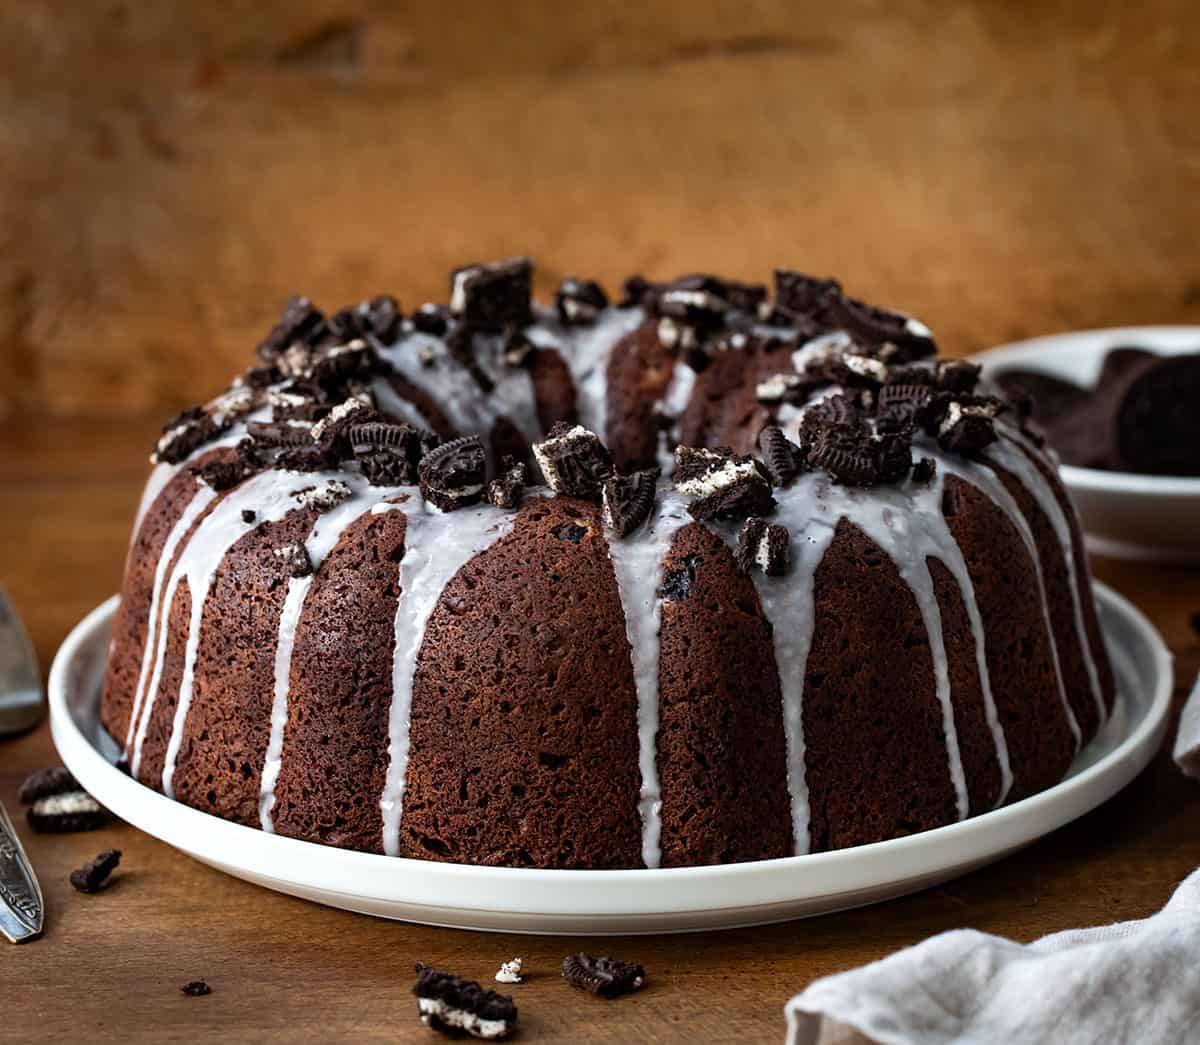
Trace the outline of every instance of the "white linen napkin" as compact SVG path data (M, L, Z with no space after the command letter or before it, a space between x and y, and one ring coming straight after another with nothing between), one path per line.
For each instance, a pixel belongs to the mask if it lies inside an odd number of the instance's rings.
M787 1003L788 1045L849 1045L867 1040L887 1045L987 1045L1052 1042L1056 1045L1091 1045L1096 1042L1179 1043L1200 1041L1200 873L1197 869L1177 889L1165 908L1147 919L1054 934L1026 945L972 930L949 931L858 969L817 980ZM1200 778L1200 679L1182 713L1173 756L1186 774Z

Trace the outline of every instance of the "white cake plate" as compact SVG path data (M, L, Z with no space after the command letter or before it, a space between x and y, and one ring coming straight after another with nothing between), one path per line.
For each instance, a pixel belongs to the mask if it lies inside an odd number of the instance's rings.
M1089 550L1098 555L1144 561L1175 562L1200 562L1200 477L1152 476L1062 465L1059 472L1080 513ZM990 349L971 357L984 367L985 377L1016 368L1036 371L1094 388L1106 353L1117 346L1137 346L1162 355L1200 352L1200 326L1147 326L1089 330L1039 337Z
M85 788L119 817L203 862L269 888L331 906L372 915L446 927L546 934L629 934L691 931L777 922L869 904L929 887L998 859L1090 811L1117 793L1146 766L1164 739L1172 686L1171 656L1149 621L1125 599L1097 584L1100 619L1118 676L1118 709L1099 736L1080 755L1065 781L1016 804L946 827L895 840L826 853L723 866L652 870L570 871L476 867L352 852L261 832L191 809L139 784L114 766L115 747L98 725L99 694L116 597L96 609L73 630L54 659L49 688L52 734L64 761Z

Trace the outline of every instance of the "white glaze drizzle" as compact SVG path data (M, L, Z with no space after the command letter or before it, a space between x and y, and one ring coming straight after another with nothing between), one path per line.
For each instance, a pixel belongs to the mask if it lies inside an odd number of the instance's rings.
M485 393L465 366L451 355L444 339L413 331L390 346L380 348L380 355L393 366L397 373L436 402L459 435L476 434L483 441L490 466L492 462L491 433L496 420L507 418L531 444L541 437L531 376L525 368L508 366L500 358L501 338L476 334L473 346L476 362L496 386L490 393ZM395 409L401 398L386 381L376 381L376 390L382 388L381 405L386 409Z
M165 621L180 583L186 581L190 595L191 609L179 693L163 771L162 790L169 797L174 797L171 786L175 765L191 700L201 621L205 602L214 577L230 548L242 537L263 523L276 521L297 507L296 492L334 478L344 478L343 473L295 473L270 470L255 475L228 493L201 522L183 550L169 580L162 606ZM136 735L131 768L136 776L140 766L143 744L160 684L168 644L165 634L158 645L154 670L144 700L141 719ZM244 508L255 512L254 521L248 522L241 517Z
M545 318L525 332L532 342L540 347L556 349L568 367L575 385L578 422L605 440L607 401L607 369L613 348L623 338L638 328L646 319L642 308L610 308L602 311L592 325L577 327L562 327Z
M1067 697L1053 622L1050 615L1048 599L1037 546L1029 522L996 474L986 467L963 458L942 452L922 438L922 452L936 460L939 472L952 474L976 488L1000 508L1017 530L1024 543L1037 580L1044 624L1046 629L1059 697L1078 752L1082 742L1081 731Z
M291 666L295 635L307 596L316 574L345 531L366 514L378 515L389 510L400 510L403 505L377 501L380 496L396 496L401 490L383 490L370 486L360 476L347 479L353 491L350 498L318 518L304 544L314 573L298 578L290 578L280 615L275 649L273 695L269 737L260 780L259 812L262 829L270 833L274 831L271 813L275 803L275 788L282 763L285 730L288 718Z
M1071 529L1058 498L1030 456L1038 452L1016 431L1005 426L999 428L1002 438L988 447L985 453L988 458L1014 476L1032 496L1050 523L1063 550L1073 608L1075 627L1091 689L1102 724L1108 716L1098 669L1094 659L1084 617L1082 598L1079 588Z
M215 499L217 493L207 486L199 484L165 540L156 565L141 665L122 756L127 759L142 705L156 647L167 640L161 633L160 616L165 613L162 607L162 595L168 567L180 542L198 517Z
M382 822L382 845L387 856L399 854L399 832L408 759L410 718L414 675L427 624L447 584L466 563L511 531L517 513L482 504L445 514L416 497L405 505L407 520L404 555L400 563L400 590L394 627L392 694L388 718L388 765L384 788L379 800Z
M624 539L608 533L608 549L617 583L631 655L637 703L640 784L639 811L642 822L642 855L646 868L657 868L661 860L661 790L657 764L657 741L659 721L659 660L662 599L659 594L664 562L676 533L693 518L687 512L688 500L668 487L660 487L653 513L644 525Z
M679 437L680 419L691 400L695 385L696 371L681 359L675 359L671 377L661 402L661 409L664 415L672 420L666 432L659 433L656 446L657 459L661 475L668 477L674 472L674 449Z

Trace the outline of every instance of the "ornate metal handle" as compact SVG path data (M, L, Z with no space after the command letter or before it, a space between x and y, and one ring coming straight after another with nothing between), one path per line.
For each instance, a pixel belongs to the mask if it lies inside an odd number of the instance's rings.
M0 802L0 932L13 943L19 943L41 934L43 922L44 904L39 884L4 806Z

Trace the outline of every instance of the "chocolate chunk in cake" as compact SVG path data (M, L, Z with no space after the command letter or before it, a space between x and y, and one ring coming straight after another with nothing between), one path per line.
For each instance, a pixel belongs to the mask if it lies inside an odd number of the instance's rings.
M499 333L508 325L527 326L533 319L531 303L533 265L529 258L522 257L489 264L476 264L457 269L452 273L449 311L472 330Z
M564 958L562 966L562 977L570 984L604 998L612 998L642 989L646 982L646 976L643 966L608 957L595 957L581 952Z
M533 444L533 453L547 483L556 493L595 500L599 499L602 483L613 474L613 462L607 448L595 434L582 426L559 421L553 426L545 439Z
M789 546L790 542L789 532L784 526L770 523L764 518L755 516L747 519L740 529L735 559L739 568L746 574L756 565L769 576L781 576L788 571L790 564Z
M103 851L96 857L71 873L69 879L72 886L79 892L90 893L98 891L104 887L112 873L120 863L121 851L109 848Z
M736 455L729 451L680 446L675 451L674 485L681 494L697 498L688 505L689 512L698 520L742 518L769 513L775 506L770 484L762 475L752 457Z
M621 537L626 537L648 519L654 507L655 495L660 472L657 467L636 472L628 476L614 475L605 481L602 487L602 503L604 522Z
M72 773L63 765L33 772L22 783L18 792L18 800L25 805L30 805L42 798L67 792L81 790Z
M703 561L703 557L697 554L692 554L684 557L679 566L665 571L657 593L660 598L667 601L683 601L689 598L696 579L696 570Z
M455 975L430 968L418 963L416 967L418 978L412 989L418 1000L418 1016L425 1025L452 1036L464 1033L476 1038L491 1040L504 1038L514 1030L517 1020L517 1009L511 997L483 987L476 981L464 980Z
M483 495L486 469L484 447L477 436L466 436L443 444L425 454L418 468L418 479L421 493L427 501L443 511L452 511L478 502Z
M313 573L313 566L305 545L299 542L293 542L272 550L273 556L283 564L289 576L297 579L309 576Z
M197 997L210 995L212 991L211 987L203 980L189 981L181 987L181 991L186 995L193 997Z
M504 469L502 474L487 484L487 500L496 507L510 509L519 507L522 499L525 485L526 469L525 464L515 462L510 458L505 458L503 465Z
M778 487L787 487L801 470L803 462L803 456L799 446L789 440L777 425L768 425L759 433L758 444L763 464L773 484Z
M31 804L27 811L27 820L31 828L38 833L70 833L95 830L107 825L110 818L108 812L86 791L80 789L57 793L39 798Z
M600 312L608 306L608 296L598 282L590 280L581 280L574 277L567 277L562 282L555 295L555 307L560 320L565 326L588 325L594 323Z

